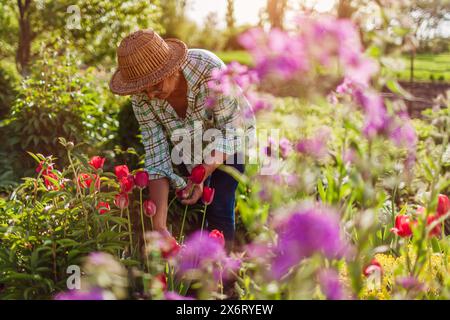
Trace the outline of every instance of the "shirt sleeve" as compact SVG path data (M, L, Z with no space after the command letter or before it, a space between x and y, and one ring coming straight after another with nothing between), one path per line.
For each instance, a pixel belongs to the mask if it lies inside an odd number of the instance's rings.
M139 124L142 137L142 141L145 151L145 169L149 174L149 178L152 180L165 177L168 178L172 187L177 189L186 187L186 183L183 178L175 174L173 170L170 154L170 150L167 138L165 134L162 126L156 118L154 112L150 107L147 101L138 95L132 96L132 105L135 116Z

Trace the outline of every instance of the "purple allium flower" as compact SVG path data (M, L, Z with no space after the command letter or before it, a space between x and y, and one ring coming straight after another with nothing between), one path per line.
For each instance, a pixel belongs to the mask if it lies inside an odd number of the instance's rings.
M110 256L107 254L103 252L91 252L88 256L88 262L94 265L104 265L109 263L110 261Z
M408 116L409 115L404 114L399 116L397 123L393 127L390 132L390 137L393 142L398 146L409 147L407 148L415 149L417 142L417 136L415 131Z
M312 138L300 140L297 144L296 147L297 152L310 156L317 159L322 159L327 155L328 151L326 145L330 132L329 128L324 127L319 130L316 135Z
M404 288L404 289L412 291L424 291L425 289L425 285L416 278L411 276L408 276L404 277L400 277L396 279L396 283Z
M285 159L287 158L292 151L293 149L292 144L287 138L283 137L282 137L279 144L280 148L281 157Z
M220 275L226 277L231 269L229 268L239 267L239 262L234 262L232 258L228 257L221 243L210 238L207 233L203 232L197 231L187 239L177 258L177 263L181 276L192 271L201 271L206 269L211 266L213 267L214 276L218 276L216 278Z
M318 277L322 292L325 294L327 300L341 300L345 299L345 291L339 279L339 277L336 271L332 269L327 269L319 272Z
M347 245L341 236L341 233L338 216L334 213L324 207L317 205L299 209L283 219L275 228L278 234L278 242L274 251L275 257L272 263L272 272L275 278L279 279L289 271L289 269L300 263L303 259L311 256L316 253L320 253L329 258L340 258L346 253Z
M166 300L195 300L194 298L190 297L183 296L178 294L178 293L171 291L163 293Z
M391 120L387 113L382 97L376 93L368 90L362 90L360 88L354 91L354 97L356 101L362 108L364 112L365 116L365 121L363 131L364 135L370 139L380 134L385 133L390 126Z
M275 73L285 79L290 78L300 71L304 71L308 69L308 61L303 57L305 52L303 45L302 39L298 37L292 36L287 33L277 29L272 29L268 34L257 27L246 32L240 36L239 41L253 56L255 63L255 70L260 78Z
M65 292L64 292L57 294L54 298L54 300L104 300L104 296L102 290L98 288L88 291L72 290Z

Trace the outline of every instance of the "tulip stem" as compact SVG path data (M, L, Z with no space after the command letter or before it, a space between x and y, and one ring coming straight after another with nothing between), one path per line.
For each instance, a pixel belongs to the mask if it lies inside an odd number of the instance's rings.
M131 223L129 208L127 206L127 211L128 227L129 238L130 246L130 256L134 255L133 254L132 234Z
M188 206L187 204L185 207L182 223L178 242L181 244L182 242L184 226L187 212Z
M145 248L144 254L147 266L148 271L149 269L149 263L147 255L148 251L147 250L147 244L145 236L145 232L144 217L143 211L142 192L142 188L139 188L140 198L140 212L142 228L142 234L144 245L144 250Z
M79 184L78 177L75 167L73 163L70 150L67 150L67 153L70 164L71 167L74 175L76 189L77 191L77 196L79 197L81 205L83 209L85 217L86 231L87 239L89 239L89 231L88 218L88 214L84 205L83 198L81 194L81 188Z
M206 214L207 205L206 204L204 205L203 214L201 228L201 235L202 237L204 226Z

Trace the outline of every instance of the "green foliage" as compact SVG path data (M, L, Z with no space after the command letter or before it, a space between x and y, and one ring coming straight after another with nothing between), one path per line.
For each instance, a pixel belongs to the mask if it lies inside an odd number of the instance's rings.
M87 69L80 72L71 59L64 56L48 55L38 63L32 76L23 81L18 91L18 96L13 105L10 116L5 122L2 131L3 135L8 137L7 143L2 146L2 152L9 153L9 159L14 169L15 175L19 177L31 174L33 165L25 151L38 152L55 156L61 165L67 164L62 159L66 151L58 144L57 137L61 136L76 143L83 143L83 148L87 153L93 147L101 145L111 138L117 127L117 122L112 118L118 107L114 104L110 104L109 92L106 91L106 83L98 87L96 76L92 69Z
M19 77L15 69L12 64L9 64L5 62L0 64L0 119L2 119L9 113L10 109L15 97L19 81Z
M76 184L78 174L82 172L94 174L91 167L85 165L86 159L75 152L72 156L69 151L69 156L73 165L62 171L52 170L58 179L51 179L50 185L44 184L44 171L25 180L14 192L8 200L0 199L0 240L2 244L0 248L0 282L5 287L0 293L1 299L46 299L56 292L66 289L67 267L71 265L80 265L84 256L93 251L99 250L113 254L126 245L127 220L121 217L117 209L113 208L106 214L100 215L97 211L98 201L112 202L113 194L110 190L118 187L116 182L107 175L102 175L101 192L94 190L93 186L89 189L83 188ZM53 159L31 154L36 161L51 163Z

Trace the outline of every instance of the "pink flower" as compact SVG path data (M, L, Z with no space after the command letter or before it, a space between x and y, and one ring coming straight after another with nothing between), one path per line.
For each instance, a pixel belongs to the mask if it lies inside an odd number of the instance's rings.
M128 177L122 177L119 182L120 186L121 192L126 193L128 193L132 191L134 186L134 177L131 175L126 176Z
M147 186L149 182L149 175L147 171L139 171L135 173L134 181L137 187L142 189L146 187L148 187Z
M118 165L120 166L115 166L114 171L115 169L115 174L118 180L122 179L123 177L127 177L129 174L129 170L127 166L125 165Z
M97 208L99 214L103 215L104 214L110 211L110 207L109 203L105 202L101 202L103 201L99 202L96 208Z
M189 178L194 184L200 184L202 183L204 179L206 174L206 170L204 166L202 165L196 165L198 166L194 167Z
M90 159L89 163L93 168L97 170L101 168L103 168L105 160L106 159L99 156L95 156Z
M214 240L219 242L222 246L223 248L225 245L225 241L224 236L222 232L216 229L213 229L209 234L209 238L214 239Z
M317 159L322 159L327 155L328 151L326 145L326 143L330 134L330 130L327 128L323 128L318 131L318 133L312 138L300 140L297 144L296 147L297 152L310 156Z
M114 203L118 208L122 210L128 207L129 203L128 193L119 193L115 195Z
M143 204L144 212L148 217L153 217L156 213L156 206L154 202L150 200L145 200Z
M212 202L214 198L215 190L214 188L206 187L204 187L203 190L202 198L202 202L206 205L210 205Z

